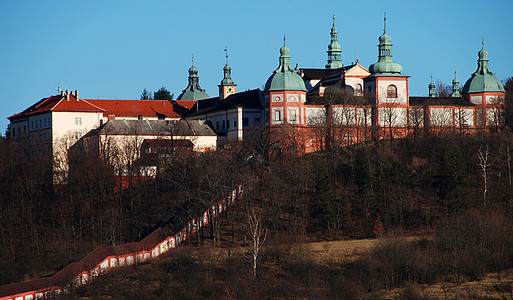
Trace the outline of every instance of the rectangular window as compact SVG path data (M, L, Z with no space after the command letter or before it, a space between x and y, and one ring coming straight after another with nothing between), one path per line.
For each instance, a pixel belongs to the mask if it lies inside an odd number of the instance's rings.
M255 118L254 120L254 124L258 125L259 123L260 125L260 118Z
M76 117L75 120L75 125L82 125L82 118L80 117Z
M276 110L275 113L274 120L277 121L281 121L281 112L280 110Z
M229 120L226 121L227 129L231 128L230 127L230 123Z
M222 120L222 130L225 130L225 120Z
M234 119L234 128L237 128L237 119Z
M219 121L217 121L216 124L216 130L219 131Z
M13 137L17 134L15 134L16 132L16 128L13 128L12 131L12 135Z
M295 110L291 110L290 113L290 120L291 122L295 122L297 121L296 116L296 112Z
M249 119L247 118L243 118L243 126L245 127L249 126Z

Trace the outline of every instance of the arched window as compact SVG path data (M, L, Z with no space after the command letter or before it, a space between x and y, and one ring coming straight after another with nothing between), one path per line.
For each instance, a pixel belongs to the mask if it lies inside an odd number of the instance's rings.
M355 88L354 93L356 95L362 95L362 86L361 84L357 84Z
M387 98L397 98L397 89L395 85L389 85L387 89Z

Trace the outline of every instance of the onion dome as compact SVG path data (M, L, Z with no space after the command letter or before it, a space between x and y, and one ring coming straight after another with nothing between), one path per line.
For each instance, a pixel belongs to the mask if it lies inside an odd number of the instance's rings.
M333 23L331 31L331 41L329 45L328 46L328 59L327 63L325 67L327 69L335 69L340 68L343 66L341 62L341 47L337 40L338 33L336 28L335 25L335 16L333 16Z
M286 47L284 38L284 46L280 50L280 64L278 68L272 74L267 81L264 89L265 91L284 90L290 90L307 91L303 80L299 74L290 66L290 58L289 54L290 50Z
M372 64L369 68L370 73L377 76L381 75L392 76L397 75L401 75L402 67L400 64L393 62L392 57L392 49L391 38L386 32L386 17L383 35L379 36L378 55L378 62Z
M456 77L456 70L455 72L455 76L452 82L452 87L453 93L452 91L451 97L462 97L462 96L459 90L459 81Z
M189 82L187 88L183 90L181 94L177 98L177 100L199 100L211 98L204 92L206 91L199 86L199 82L198 69L194 65L194 58L192 61L192 66L188 69L189 75Z
M502 83L494 76L495 74L490 71L488 65L488 52L484 48L484 41L482 48L478 53L478 67L477 69L466 82L461 92L465 94L471 93L488 92L505 92L505 89Z
M226 63L224 67L223 68L224 73L224 77L222 81L221 80L221 85L234 85L234 81L231 78L231 68L228 63L228 53L226 53ZM226 49L225 50L226 52Z

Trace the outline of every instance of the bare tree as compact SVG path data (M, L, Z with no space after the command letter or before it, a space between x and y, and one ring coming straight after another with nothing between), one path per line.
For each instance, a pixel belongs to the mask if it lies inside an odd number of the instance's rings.
M452 92L452 88L449 84L445 84L442 80L438 79L436 83L435 91L437 96L440 97L448 97L450 96Z
M456 124L459 130L460 135L462 135L468 127L470 127L471 114L468 109L462 108L463 107L459 107L457 108L456 108L454 113Z
M244 253L244 256L248 262L252 265L253 273L255 280L257 276L257 264L259 260L260 260L264 253L264 244L266 240L267 234L267 230L263 224L261 216L253 211L248 214L247 219L245 226L246 233L246 237L249 247L249 252Z
M488 168L490 165L488 161L489 157L489 150L488 145L485 150L479 149L478 154L479 161L478 165L481 169L483 180L484 187L483 188L483 203L484 209L486 209L487 195L487 172Z

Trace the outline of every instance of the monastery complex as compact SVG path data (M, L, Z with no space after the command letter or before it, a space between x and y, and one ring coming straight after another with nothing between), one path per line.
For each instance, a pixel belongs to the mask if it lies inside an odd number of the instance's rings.
M292 150L303 153L325 149L331 143L345 145L375 138L401 137L432 132L455 131L463 133L473 133L481 131L499 131L503 125L505 88L489 69L488 53L483 46L478 52L477 68L460 89L458 78L454 77L451 95L438 98L433 82L428 84L428 97L409 97L409 76L402 73L402 66L392 59L392 40L385 27L379 40L377 61L366 68L359 63L343 66L341 58L341 47L337 40L337 33L334 17L325 69L291 67L290 51L285 42L280 50L279 65L266 81L265 88L238 92L237 85L232 78L227 55L218 97L211 97L200 87L198 70L193 63L189 70L188 84L175 101L161 100L100 100L80 98L79 91L66 91L40 100L22 112L9 117L12 140L30 156L40 153L52 154L55 169L67 171L69 152L106 156L105 144L111 145L118 158L115 164L118 172L123 172L128 160L133 160L166 148L206 152L237 142L247 141L264 130L268 136L270 146L281 151ZM134 151L127 154L129 148Z

